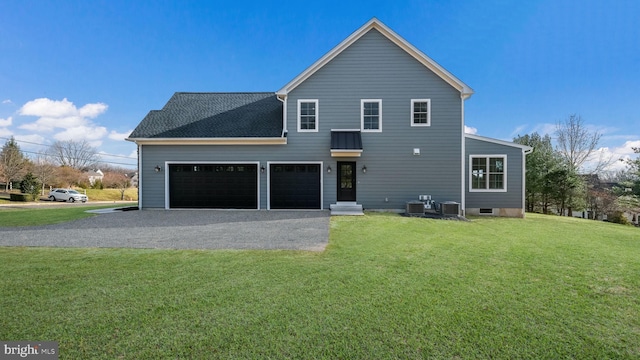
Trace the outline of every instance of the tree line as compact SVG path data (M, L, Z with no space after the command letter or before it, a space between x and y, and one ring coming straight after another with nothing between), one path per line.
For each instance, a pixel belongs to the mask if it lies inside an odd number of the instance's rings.
M61 188L79 187L84 188L112 188L119 189L124 197L124 191L131 186L132 171L122 168L100 163L97 149L93 147L85 140L75 140L57 141L50 146L46 154L39 154L33 158L26 157L14 137L10 137L5 143L0 152L0 182L4 182L4 189L6 193L12 187L18 188L24 193L32 194L34 198L45 194L47 186ZM99 168L105 176L91 184L85 172Z
M549 134L541 135L536 132L514 138L514 142L533 147L534 151L526 158L526 178L525 201L526 210L530 212L551 213L572 216L574 211L588 209L590 219L599 219L605 214L609 216L609 220L623 222L622 213L626 211L636 213L640 211L640 157L627 160L604 158L597 147L602 134L597 131L590 131L579 115L571 115L566 119L557 123L555 133L556 142L555 147ZM612 173L605 170L615 161L625 161L627 166L625 170ZM635 153L640 153L640 148L634 148Z

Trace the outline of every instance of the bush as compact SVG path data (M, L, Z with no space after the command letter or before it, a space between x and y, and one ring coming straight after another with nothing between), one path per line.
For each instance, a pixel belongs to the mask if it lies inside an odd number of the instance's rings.
M10 196L10 201L24 202L28 202L33 201L34 197L30 194L26 194L22 193L19 194L15 193L11 193Z
M30 171L24 177L22 181L20 182L19 187L22 193L31 195L32 200L27 201L32 201L38 198L42 184Z
M626 225L631 225L631 224L621 211L616 211L611 214L608 215L607 219L609 222L621 224Z

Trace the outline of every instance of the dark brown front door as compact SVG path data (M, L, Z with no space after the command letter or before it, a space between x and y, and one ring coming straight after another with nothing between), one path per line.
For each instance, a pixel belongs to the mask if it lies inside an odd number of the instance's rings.
M338 162L337 183L338 181L337 196L337 201L356 201L356 172L355 170L356 166L356 162Z

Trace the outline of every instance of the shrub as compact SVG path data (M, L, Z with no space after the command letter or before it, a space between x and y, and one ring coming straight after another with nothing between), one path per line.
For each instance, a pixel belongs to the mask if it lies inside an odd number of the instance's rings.
M27 194L21 193L20 194L16 193L11 193L10 196L10 201L24 202L28 202L33 201L33 197L31 194Z
M31 195L31 200L25 200L28 201L33 201L38 198L42 184L30 171L24 177L22 181L20 182L19 187L22 193Z
M625 225L629 225L631 224L621 211L616 211L608 215L607 219L609 222L621 224Z

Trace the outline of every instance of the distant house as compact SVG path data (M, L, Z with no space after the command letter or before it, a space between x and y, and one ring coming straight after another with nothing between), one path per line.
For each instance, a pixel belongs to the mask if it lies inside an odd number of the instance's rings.
M364 209L403 211L411 200L430 199L438 203L451 204L457 213L524 217L525 160L532 147L465 133L464 103L473 93L472 89L374 17L278 91L254 93L175 93L162 109L150 111L127 139L137 144L139 160L139 204L142 209L155 208L331 209L333 213L360 212Z
M96 181L102 181L104 177L104 173L101 170L97 169L95 170L90 170L84 173L84 176L88 179L91 186L93 186L94 185Z

